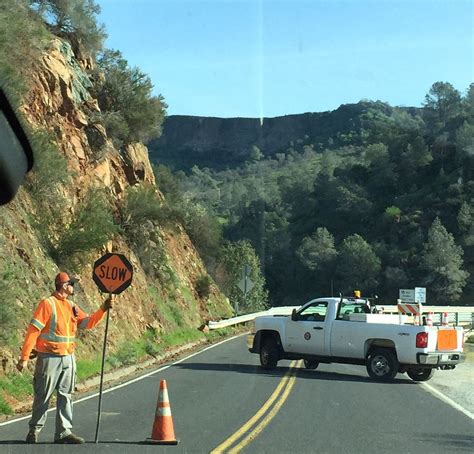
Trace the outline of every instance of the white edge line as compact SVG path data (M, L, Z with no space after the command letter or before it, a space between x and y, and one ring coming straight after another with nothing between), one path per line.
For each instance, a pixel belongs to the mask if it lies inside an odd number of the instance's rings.
M162 371L170 367L178 364L186 360L213 348L232 340L242 336L247 333L243 333L245 334L240 334L211 345L201 350L172 363L146 374L126 382L103 391L103 394L105 394L115 390L126 386L139 381ZM26 419L31 418L31 414L18 418L4 422L0 423L0 427L22 421ZM99 393L95 393L72 402L76 404L93 398L99 396ZM48 413L56 410L56 408L52 408L47 410Z
M425 389L433 395L462 413L468 417L472 420L474 420L474 414L457 403L432 386L426 383L420 383Z

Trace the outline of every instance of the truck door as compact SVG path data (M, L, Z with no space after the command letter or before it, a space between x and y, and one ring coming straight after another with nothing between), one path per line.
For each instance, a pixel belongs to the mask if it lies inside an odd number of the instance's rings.
M327 302L318 301L307 306L297 313L294 321L289 317L287 322L286 331L287 344L285 348L288 352L312 354L317 355L326 355L325 344L325 332L326 326L325 322L328 306Z

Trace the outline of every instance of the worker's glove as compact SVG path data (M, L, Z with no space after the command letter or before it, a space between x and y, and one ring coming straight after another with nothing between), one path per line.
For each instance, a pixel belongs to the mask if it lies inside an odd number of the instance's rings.
M102 310L106 311L112 308L115 300L115 296L114 295L110 295L103 303L101 307L102 309Z
M20 357L16 365L16 367L19 372L21 372L27 367L28 361L29 360L22 360Z
M33 349L30 354L29 356L29 360L35 359L37 357L37 353L39 353L34 349Z

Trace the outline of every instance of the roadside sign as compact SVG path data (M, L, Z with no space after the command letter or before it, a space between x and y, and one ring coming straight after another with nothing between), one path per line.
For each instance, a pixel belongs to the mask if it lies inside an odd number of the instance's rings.
M112 294L119 294L129 287L132 281L133 273L133 267L125 256L121 254L107 253L95 262L93 268L93 280L101 291Z
M243 293L246 294L252 290L254 286L253 280L252 282L249 277L245 277L238 282L238 286Z
M133 267L127 258L121 254L107 253L94 263L93 270L93 280L101 291L111 294L119 294L129 287L132 281L133 273ZM102 354L102 359L100 381L98 410L95 439L95 443L98 443L101 415L102 396L106 349L110 310L107 310L106 322Z
M415 297L415 302L420 303L426 303L426 288L417 287L414 289Z
M413 289L399 289L399 299L403 302L415 302L415 290Z

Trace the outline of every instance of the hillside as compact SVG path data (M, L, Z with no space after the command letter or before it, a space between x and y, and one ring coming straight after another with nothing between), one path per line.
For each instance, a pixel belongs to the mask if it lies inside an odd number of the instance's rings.
M75 301L87 312L95 310L103 300L92 280L92 263L107 251L120 252L129 258L134 268L133 285L119 296L112 314L108 348L108 368L131 363L154 355L171 345L206 337L198 329L207 319L228 316L232 311L228 301L209 276L199 255L179 220L166 218L167 202L156 184L146 146L135 140L117 140L101 117L102 111L93 93L97 84L92 74L100 74L95 58L85 56L75 47L76 41L57 36L46 30L42 21L31 14L24 2L14 2L0 16L5 39L0 49L1 83L14 101L32 140L35 156L35 167L14 201L0 208L0 359L0 413L9 413L31 393L28 375L19 378L14 368L31 315L39 300L52 294L55 274L61 269L80 278ZM103 327L81 334L78 344L78 374L81 379L99 372ZM19 25L26 28L26 35L8 34ZM28 53L17 59L21 49ZM16 62L26 62L26 68Z
M461 94L448 82L435 82L429 90L421 108L398 108L379 102L362 101L356 104L344 105L331 112L296 115L264 120L261 127L258 119L225 119L171 116L164 124L162 137L151 143L153 160L174 169L174 184L163 187L167 194L180 190L182 198L205 208L225 240L248 241L260 258L272 305L301 303L317 295L344 292L359 288L367 295L378 295L385 304L393 304L398 296L398 289L426 285L430 303L471 303L474 295L474 152L472 141L474 130L474 84Z

